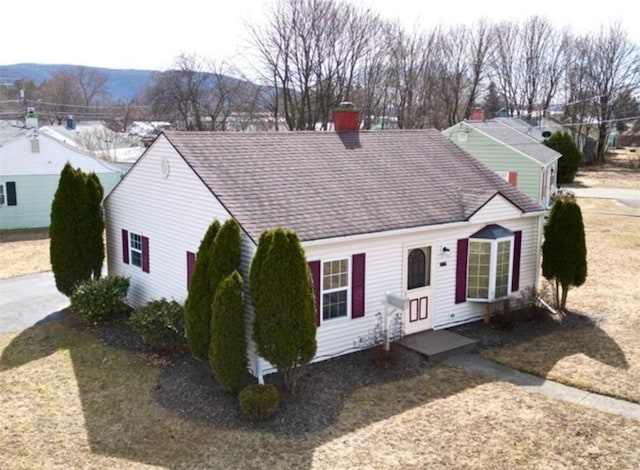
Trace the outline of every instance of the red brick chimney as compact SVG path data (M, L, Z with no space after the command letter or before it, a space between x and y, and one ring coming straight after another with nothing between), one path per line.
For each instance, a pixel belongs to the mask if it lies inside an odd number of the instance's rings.
M470 120L475 121L483 121L484 119L484 109L479 107L475 107L473 111Z
M359 116L359 112L353 103L349 102L341 102L338 107L333 109L333 117L334 129L336 132L345 131L358 131L360 126Z

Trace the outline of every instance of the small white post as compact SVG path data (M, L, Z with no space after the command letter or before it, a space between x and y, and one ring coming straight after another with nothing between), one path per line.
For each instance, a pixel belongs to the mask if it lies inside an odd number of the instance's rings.
M385 301L384 316L384 351L387 352L390 350L389 342L388 325L388 306Z

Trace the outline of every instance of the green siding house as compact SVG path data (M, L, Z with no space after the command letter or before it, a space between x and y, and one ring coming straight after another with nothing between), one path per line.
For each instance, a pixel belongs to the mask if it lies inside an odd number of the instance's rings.
M522 120L514 118L496 118L489 120L473 120L463 121L441 132L464 150L491 169L532 199L546 208L550 208L552 196L557 188L557 162L561 155L543 144L543 139L539 131Z
M61 172L67 162L87 173L94 172L100 179L106 196L121 179L121 171L94 157L81 151L40 133L34 128L23 131L7 140L0 140L0 230L36 228L44 228L50 225L51 206Z

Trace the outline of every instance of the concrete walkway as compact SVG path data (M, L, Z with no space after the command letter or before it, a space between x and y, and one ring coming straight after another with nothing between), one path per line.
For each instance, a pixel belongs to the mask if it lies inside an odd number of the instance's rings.
M447 364L467 369L493 380L505 381L519 386L524 389L547 395L565 401L640 421L640 404L633 403L593 393L568 386L539 377L518 371L483 358L479 354L465 353L446 358L442 361Z

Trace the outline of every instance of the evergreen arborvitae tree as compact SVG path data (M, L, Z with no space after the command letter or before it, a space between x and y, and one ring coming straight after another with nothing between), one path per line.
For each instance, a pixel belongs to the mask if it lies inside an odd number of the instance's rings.
M259 355L274 365L283 376L285 386L293 393L302 371L301 367L312 360L317 350L314 296L311 276L302 247L296 233L277 228L270 236L261 236L258 252L259 258L252 263L250 276L252 299L255 313L253 329L253 334ZM269 243L268 250L261 246L262 242Z
M543 143L563 155L558 161L558 171L557 180L559 184L565 184L572 183L579 168L582 158L582 154L569 133L560 131L557 131Z
M555 284L555 300L556 306L561 312L565 310L568 292L571 287L579 287L585 282L587 275L587 251L583 221L580 208L575 199L572 195L560 194L555 199L544 231L542 271L544 277Z
M249 284L251 295L251 301L254 306L261 303L261 296L264 289L264 284L260 281L260 277L262 270L262 265L271 244L271 241L273 237L273 231L269 231L267 230L262 233L259 239L257 247L252 260L249 276Z
M65 295L70 296L78 285L91 279L93 274L98 278L100 273L95 274L94 267L99 256L104 257L104 251L98 256L97 237L102 241L102 229L98 233L96 219L101 216L100 203L96 202L98 191L102 192L100 183L96 182L81 171L74 169L68 162L62 170L58 186L52 203L50 233L50 259L57 289Z
M227 219L218 232L210 249L209 260L209 276L211 289L215 294L218 284L235 270L239 269L241 253L241 242L240 229L238 223L233 219Z
M238 391L245 384L247 369L246 344L244 314L243 281L237 269L218 284L214 297L211 322L211 340L209 358L212 373L219 384L225 389L232 391Z
M209 274L210 266L210 252L216 236L220 228L220 223L216 220L210 224L204 237L201 241L196 257L184 310L185 320L185 332L189 349L194 356L204 360L208 360L209 348L211 308L213 301L214 293L211 288Z
M101 206L104 194L104 189L96 173L92 172L86 176L88 211L87 219L88 231L86 251L88 257L87 261L92 273L93 278L100 278L104 259L104 225L103 214Z

